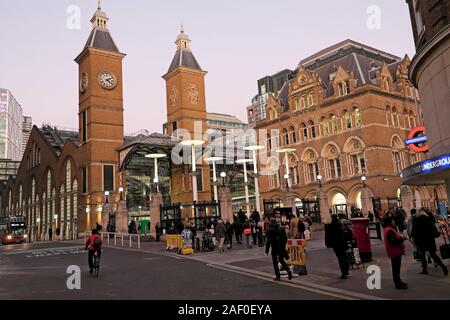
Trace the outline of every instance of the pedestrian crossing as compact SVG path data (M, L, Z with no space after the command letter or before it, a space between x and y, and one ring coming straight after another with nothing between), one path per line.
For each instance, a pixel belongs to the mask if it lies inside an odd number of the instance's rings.
M40 249L24 250L20 250L9 252L5 252L4 255L25 255L26 258L37 258L57 256L72 255L76 255L85 253L85 250L84 250L78 246L76 247L72 247L50 248Z

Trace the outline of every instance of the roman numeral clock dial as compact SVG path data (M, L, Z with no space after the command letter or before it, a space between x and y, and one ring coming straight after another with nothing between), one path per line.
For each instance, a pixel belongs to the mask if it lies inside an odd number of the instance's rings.
M104 89L111 90L115 88L117 84L117 79L114 73L108 71L104 71L98 74L98 80L100 84Z

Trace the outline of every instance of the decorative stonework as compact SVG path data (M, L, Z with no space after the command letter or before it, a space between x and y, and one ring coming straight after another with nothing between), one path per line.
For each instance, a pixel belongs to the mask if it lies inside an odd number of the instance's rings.
M192 104L197 105L199 101L199 92L195 84L190 84L188 90L188 96L190 99Z
M169 99L172 106L176 106L176 105L178 98L178 91L175 86L173 87L172 88L170 92Z

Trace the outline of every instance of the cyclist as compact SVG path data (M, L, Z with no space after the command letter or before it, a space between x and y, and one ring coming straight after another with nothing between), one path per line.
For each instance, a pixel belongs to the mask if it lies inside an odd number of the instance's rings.
M97 230L98 229L93 229L92 232L91 236L87 239L85 246L85 250L89 250L88 259L88 263L90 270L91 275L93 272L93 257L96 252L98 253L98 257L100 258L101 254L102 240Z

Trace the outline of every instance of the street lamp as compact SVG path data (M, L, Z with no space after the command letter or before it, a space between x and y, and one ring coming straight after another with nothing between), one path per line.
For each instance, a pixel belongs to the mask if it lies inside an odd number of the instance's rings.
M247 167L247 163L253 162L253 160L249 159L241 159L236 161L237 164L243 164L244 170L244 182L245 192L246 204L247 214L248 218L250 216L249 195L248 184Z
M123 200L123 196L124 188L123 187L119 187L120 199L121 202Z
M275 151L278 153L284 153L285 155L285 167L287 178L288 187L290 188L291 187L291 183L289 178L290 176L289 166L289 162L288 157L289 153L295 152L296 150L297 149L289 148L284 148L286 149L280 149Z
M322 179L322 176L319 174L317 177L317 179L319 183L319 188L322 188L322 181L321 183Z
M109 191L105 191L104 195L105 193L105 202L106 204L109 203L109 198L110 192Z
M195 150L196 146L200 146L204 144L206 142L202 140L185 140L181 142L181 145L186 146L190 146L191 148L192 167L192 171L193 195L193 200L194 202L198 202L197 180L196 171L196 154Z
M218 202L218 198L217 181L216 162L219 161L223 160L223 158L217 157L209 157L211 158L206 158L205 161L210 162L212 163L213 167L213 181L214 195L214 199L217 203Z
M245 151L252 151L253 157L253 165L255 177L255 187L256 205L256 209L259 213L261 211L260 204L259 180L259 177L257 165L257 151L259 150L263 150L264 146L255 145L253 146L249 146L244 148Z
M221 171L220 176L222 179L222 184L224 188L225 186L225 179L227 175L226 172L222 172Z
M366 176L363 175L361 178L362 184L363 182L363 187L366 188L366 180L367 180Z
M153 182L155 183L156 187L156 191L158 194L159 190L159 184L158 165L158 159L161 159L167 157L167 155L166 154L162 154L157 153L153 154L149 154L144 157L154 159L154 178Z

